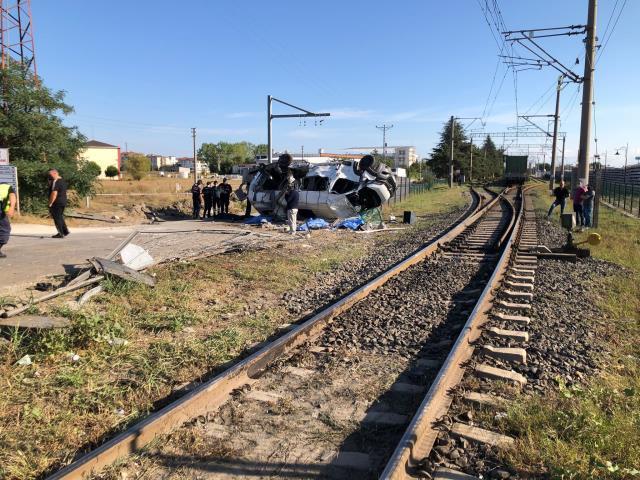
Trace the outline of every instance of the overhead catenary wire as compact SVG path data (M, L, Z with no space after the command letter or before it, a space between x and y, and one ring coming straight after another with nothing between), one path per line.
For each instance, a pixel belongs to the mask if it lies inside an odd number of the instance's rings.
M611 38L620 19L628 0L624 0L624 1L619 11L615 21L609 33L608 37L605 38L603 34L603 39L602 46L599 51L596 60L596 65L604 53L604 51ZM611 15L612 17L615 11L615 4ZM606 29L605 32L606 35ZM617 1L616 4L617 6Z

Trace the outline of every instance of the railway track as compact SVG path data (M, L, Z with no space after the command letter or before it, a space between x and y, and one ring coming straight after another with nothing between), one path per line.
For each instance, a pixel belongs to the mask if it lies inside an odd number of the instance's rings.
M159 435L178 430L176 438L146 457L144 468L153 470L155 479L179 468L182 477L200 478L204 472L215 477L361 477L401 478L436 473L438 465L454 466L450 463L429 460L430 449L442 430L437 424L452 402L451 388L459 383L474 352L496 362L523 357L520 347L493 345L476 346L484 324L491 319L508 324L525 322L512 312L525 308L526 292L535 260L518 250L536 242L527 217L533 213L515 189L496 196L488 191L480 193L474 209L446 233L371 281L305 321L208 382L51 476L55 479L83 478L143 447ZM500 379L497 365L477 362L471 374ZM179 443L181 438L204 437L209 448L199 452ZM518 332L492 326L490 338L511 339ZM453 424L446 434L466 436L464 426ZM499 283L511 288L504 294L495 293ZM470 401L487 398L469 394Z

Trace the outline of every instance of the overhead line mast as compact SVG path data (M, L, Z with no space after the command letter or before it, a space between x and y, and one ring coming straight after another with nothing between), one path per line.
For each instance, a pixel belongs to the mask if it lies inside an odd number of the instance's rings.
M32 17L31 12L31 0L0 0L0 67L3 69L7 67L11 61L17 62L28 70L32 70L35 77L37 77Z

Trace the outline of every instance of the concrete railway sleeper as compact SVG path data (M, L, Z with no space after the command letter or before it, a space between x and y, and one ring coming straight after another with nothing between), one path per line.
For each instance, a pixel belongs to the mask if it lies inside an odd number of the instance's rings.
M513 234L506 244L493 274L461 334L399 445L380 478L410 478L414 477L442 479L511 478L511 474L486 458L493 456L489 453L513 446L513 438L482 428L474 421L473 408L488 409L500 413L508 400L492 393L492 387L482 389L483 384L499 381L518 389L527 382L526 378L509 367L528 363L524 347L530 338L525 329L531 320L528 315L537 265L537 257L528 250L538 244L535 223L535 216L531 200L524 188Z
M358 472L365 478L381 471L415 409L417 401L433 380L438 381L437 369L443 362L457 335L469 328L461 320L476 311L495 275L496 261L499 269L512 242L509 236L515 225L514 191L490 198L486 193L477 203L481 204L440 237L379 276L292 329L219 375L51 476L55 479L85 478L114 462L142 448L159 435L171 433L186 423L205 432L208 437L222 440L230 449L219 457L187 461L196 477L205 471L214 476L230 478L263 476L304 477L336 476L342 472ZM313 418L333 430L333 438L318 440L313 446L284 451L289 438L309 426ZM188 472L184 452L159 453L155 468L169 470L179 467ZM368 396L360 390L355 398L347 393L358 389L359 371L365 378L381 380L365 382L372 400L359 403L353 399ZM314 385L323 385L333 374L336 379L322 398L313 398ZM274 412L297 411L298 415L285 415L292 425L272 423ZM350 425L346 439L336 433L340 421ZM254 405L238 416L238 403ZM373 441L382 431L386 441ZM404 405L398 412L389 406ZM285 434L279 436L276 431L281 427ZM333 410L332 398L339 399Z

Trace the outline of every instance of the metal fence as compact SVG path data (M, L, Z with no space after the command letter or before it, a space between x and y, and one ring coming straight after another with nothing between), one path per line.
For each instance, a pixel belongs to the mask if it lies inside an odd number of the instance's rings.
M446 183L446 180L434 180L429 182L419 183L411 183L410 179L405 177L396 177L397 188L394 196L387 201L387 205L396 205L396 203L404 201L408 199L412 195L424 193L432 189L435 185L439 184Z
M632 184L627 184L602 180L601 199L609 204L628 212L633 215L640 217L640 185Z

